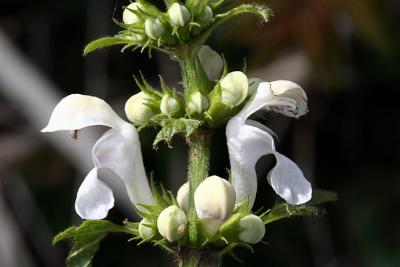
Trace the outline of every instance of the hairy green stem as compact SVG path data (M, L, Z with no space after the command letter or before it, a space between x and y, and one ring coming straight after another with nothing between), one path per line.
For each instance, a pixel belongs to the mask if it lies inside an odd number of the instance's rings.
M193 92L197 90L198 90L199 85L198 84L198 79L196 69L196 57L194 56L186 55L181 58L180 63L182 71L183 81L187 95L189 95Z
M222 256L214 254L207 253L195 250L196 249L191 249L184 251L184 252L179 260L179 267L220 267L222 262Z
M189 187L189 206L188 215L189 229L188 227L190 243L195 246L197 242L197 215L195 210L194 199L194 193L199 184L208 176L209 154L209 146L211 139L211 133L209 130L205 130L201 129L191 135L190 140L188 175Z

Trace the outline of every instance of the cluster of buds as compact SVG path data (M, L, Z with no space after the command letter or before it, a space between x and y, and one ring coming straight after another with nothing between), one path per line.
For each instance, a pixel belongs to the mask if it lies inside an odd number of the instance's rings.
M264 237L265 231L265 227L263 222L258 216L249 213L247 209L243 208L245 204L235 204L236 199L235 192L231 184L226 180L217 176L210 176L203 181L197 188L194 194L194 201L196 213L199 220L201 230L200 235L202 239L208 242L218 242L222 240L226 242L245 243L254 244L260 241ZM177 196L177 203L167 207L160 212L157 219L157 232L169 242L180 241L184 242L188 223L186 214L189 208L189 184L185 183L178 191ZM146 240L150 239L155 236L155 228L145 219L139 224L139 232L141 237Z
M155 115L163 115L169 118L180 117L183 113L183 104L177 95L175 90L168 87L161 78L161 82L162 92L158 91L152 87L143 79L142 83L137 80L136 81L142 92L135 94L129 98L125 105L125 112L128 119L135 125L142 125L148 123Z
M212 22L214 17L212 6L202 6L196 7L196 12L190 11L190 9L183 4L172 0L168 5L165 12L161 11L154 5L143 0L139 0L126 6L123 12L122 19L123 23L119 25L127 30L121 32L120 37L132 41L133 45L165 47L169 47L177 45L182 42L185 42L198 35Z
M159 118L158 114L173 118L186 117L200 119L206 122L213 128L224 122L241 109L246 101L256 90L261 80L253 78L248 79L245 73L238 71L228 72L223 60L219 54L207 46L202 46L198 53L197 59L203 68L201 70L204 74L205 86L193 91L182 97L178 96L175 90L169 88L161 78L162 93L153 88L143 79L143 83L137 82L142 92L132 96L126 103L125 109L128 119L136 125L142 125L151 121L153 117Z

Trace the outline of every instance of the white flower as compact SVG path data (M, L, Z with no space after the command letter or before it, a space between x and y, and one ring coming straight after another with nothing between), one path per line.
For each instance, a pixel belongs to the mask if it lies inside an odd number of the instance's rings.
M131 201L138 209L143 209L139 204L153 204L153 197L148 182L144 168L138 135L137 131L133 125L122 120L112 109L107 103L96 97L77 94L73 94L66 97L59 102L53 111L48 124L41 132L51 132L63 130L78 130L90 126L101 125L111 127L93 146L92 153L94 167L85 178L78 191L75 206L76 211L79 216L84 219L101 219L107 216L108 212L114 205L114 199L112 189L98 178L98 170L102 168L110 169L119 176L124 183Z
M289 81L275 81L270 83L264 82L259 85L256 92L240 112L231 119L228 123L226 132L230 161L232 177L232 183L236 193L237 203L248 200L251 208L254 203L257 189L257 179L255 167L256 163L262 155L273 154L276 159L276 166L272 169L267 178L269 183L277 194L291 204L298 205L306 202L310 200L312 192L311 184L306 180L301 171L296 164L286 157L276 151L271 130L265 126L258 122L248 119L249 116L261 109L276 111L291 117L298 117L304 115L307 111L307 97L301 86Z

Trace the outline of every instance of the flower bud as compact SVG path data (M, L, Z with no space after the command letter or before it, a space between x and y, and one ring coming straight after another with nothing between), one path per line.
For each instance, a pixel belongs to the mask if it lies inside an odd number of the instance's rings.
M169 20L172 26L180 26L182 27L186 25L189 21L191 17L189 10L183 5L180 4L176 2L171 5L171 6L168 10L168 12Z
M160 37L164 35L166 31L166 27L161 23L159 19L155 19L148 18L145 22L145 31L148 37L154 40L156 40Z
M160 214L157 220L157 225L159 233L169 241L172 242L177 240L181 238L185 233L187 225L187 219L186 215L184 211L178 207L174 205L172 205L163 210Z
M213 11L211 7L209 6L207 6L202 14L200 15L199 20L205 22L211 22L211 21L213 17Z
M231 216L235 203L236 196L233 187L228 181L217 176L210 176L203 181L198 187L195 192L194 197L196 212L207 235L212 237L218 230L220 225Z
M189 182L186 182L180 187L177 193L177 197L176 198L179 205L186 213L188 211L189 201Z
M252 244L258 243L264 236L265 234L265 227L264 223L258 216L251 214L247 215L241 219L239 224L242 229L242 230L239 235L239 239L245 242Z
M234 107L239 105L245 100L248 95L248 80L246 76L243 72L237 71L229 73L220 81L222 102L227 105Z
M248 82L249 84L248 93L250 96L254 94L257 90L258 87L261 82L263 82L263 80L258 78L249 78Z
M140 4L136 2L130 4L124 9L122 18L124 23L127 24L134 24L139 22L140 21L139 17L131 10L139 10L140 6Z
M180 109L180 106L177 100L173 97L167 94L165 94L162 99L161 101L160 108L161 112L165 115L170 116L176 112Z
M222 58L216 51L212 50L209 46L204 45L199 49L198 56L199 60L209 80L212 81L218 80L220 76L224 65Z
M138 230L139 234L142 239L147 240L153 237L155 233L153 229L153 228L150 227L151 223L149 220L145 219L144 219L139 223Z
M189 113L201 113L207 109L208 109L209 105L209 101L208 100L204 95L199 92L196 92L189 96L189 99L187 105Z
M125 112L127 117L132 123L137 124L142 124L146 122L153 116L154 116L154 112L152 110L148 105L149 104L150 96L143 92L139 92L141 93L136 94L129 98L125 105Z

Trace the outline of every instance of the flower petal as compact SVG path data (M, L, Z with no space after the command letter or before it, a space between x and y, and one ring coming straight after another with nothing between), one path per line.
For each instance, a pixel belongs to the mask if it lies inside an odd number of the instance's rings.
M274 95L284 98L282 97L295 101L295 106L294 108L290 105L285 108L285 106L281 107L277 106L277 110L275 110L275 107L271 107L271 109L277 111L287 116L292 117L300 117L308 112L307 103L307 96L304 90L297 84L293 82L289 81L281 80L277 80L279 81L274 81L270 83L270 89Z
M117 174L125 184L128 194L133 204L138 208L142 210L144 209L138 204L153 204L153 198L144 168L138 135L138 134L134 126L128 123L124 122L118 130L114 129L109 130L97 141L92 150L93 159L97 168L109 168Z
M310 200L312 195L312 189L311 184L307 181L302 172L296 164L292 161L283 155L277 152L274 152L275 157L277 162L275 167L271 171L268 175L267 179L270 184L276 193L288 202L289 204L296 205L302 204Z
M243 122L252 114L261 109L272 110L283 114L290 117L298 117L307 113L307 97L303 89L298 85L289 81L275 81L270 83L264 82L260 83L254 96L244 107L241 112L235 115L241 117Z
M255 166L260 157L267 154L273 153L274 149L274 141L272 136L268 132L253 126L242 124L240 118L233 118L228 123L226 131L227 140L230 162L232 178L232 184L236 193L236 202L239 203L248 200L251 208L254 203L257 190L257 178ZM251 121L253 125L258 126L257 122Z
M97 178L97 168L93 168L88 174L82 183L78 191L77 196L75 203L75 209L78 215L83 219L88 219L93 220L102 219L106 217L109 211L114 205L114 199L112 191L106 184Z
M62 99L57 105L53 111L48 124L41 132L50 132L62 130L75 130L90 126L101 125L112 127L117 127L123 121L106 102L99 98L91 96L76 94L72 94Z
M222 58L216 51L212 50L209 46L203 45L200 49L198 53L198 57L201 64L209 80L212 81L218 80L220 78L224 63Z

